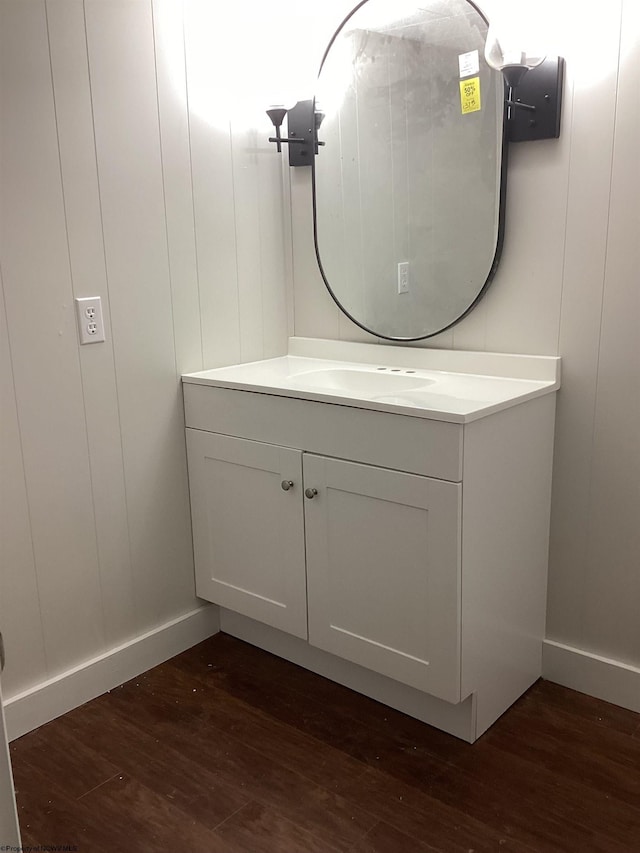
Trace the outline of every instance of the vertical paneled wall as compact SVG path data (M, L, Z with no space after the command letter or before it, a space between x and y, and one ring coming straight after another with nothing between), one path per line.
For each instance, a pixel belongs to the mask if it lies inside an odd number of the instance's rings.
M577 0L555 3L520 0L506 4L509 16L521 14L531 29L540 28L550 52L563 55L568 63L561 139L510 146L505 247L500 268L484 299L458 326L419 345L436 347L562 355L563 385L558 401L549 586L548 637L634 666L640 666L640 459L637 428L640 421L640 284L640 168L637 152L640 139L640 116L634 85L640 74L640 7L636 0L614 0L594 16ZM292 172L295 320L296 335L374 341L341 314L328 295L314 263L309 178L303 169ZM352 4L335 2L334 20ZM481 5L490 14L500 0L486 0Z
M3 291L0 322L1 420L1 527L0 618L9 660L2 684L6 698L196 607L179 375L186 371L283 353L287 335L286 259L281 164L266 141L270 128L264 113L245 121L233 120L223 106L212 119L195 95L204 89L230 89L230 80L212 77L200 32L212 5L196 0L4 0L0 5L0 214L0 263ZM106 343L78 346L73 297L101 295L105 314Z
M556 460L558 468L552 532L549 634L570 644L576 637L585 648L639 667L640 663L640 460L640 216L640 113L636 87L640 72L640 5L634 0L623 0L620 24L620 58L615 85L601 86L606 93L608 135L599 152L597 146L601 131L595 120L579 139L585 150L575 156L585 157L583 187L572 181L574 210L569 220L574 228L571 255L567 239L567 257L575 267L571 275L565 270L559 349L565 360L565 391L560 401ZM592 239L599 253L594 270L584 269ZM607 204L595 204L600 185L609 187ZM584 103L582 122L594 103Z
M310 179L306 169L287 170L293 217L284 211L281 161L266 141L271 128L262 110L283 97L269 74L280 59L300 98L312 92L311 81L332 28L352 6L350 0L328 0L323 5L287 2L238 7L201 0L3 0L0 4L0 431L0 620L8 649L5 698L195 607L179 373L284 352L287 333L358 340L368 337L336 310L317 272L311 237ZM501 267L484 301L459 325L426 345L563 355L564 383L558 402L548 632L552 638L637 665L640 661L640 591L639 348L637 332L640 229L639 118L633 89L640 73L640 22L636 0L613 0L600 15L586 15L580 0L559 3L517 0L530 23L538 14L555 51L566 55L567 75L562 139L511 148L506 244ZM72 297L102 295L108 336L105 344L78 347ZM289 269L296 281L287 291Z

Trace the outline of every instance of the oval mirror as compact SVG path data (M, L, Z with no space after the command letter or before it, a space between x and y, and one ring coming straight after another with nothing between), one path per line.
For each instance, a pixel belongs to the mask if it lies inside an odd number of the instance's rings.
M502 241L505 181L504 86L502 75L486 65L483 51L489 23L470 0L425 0L417 6L391 0L364 0L343 22L327 48L318 80L316 107L321 146L313 168L314 234L318 262L327 287L337 304L357 325L380 337L395 340L415 340L432 336L461 320L479 300L495 272Z

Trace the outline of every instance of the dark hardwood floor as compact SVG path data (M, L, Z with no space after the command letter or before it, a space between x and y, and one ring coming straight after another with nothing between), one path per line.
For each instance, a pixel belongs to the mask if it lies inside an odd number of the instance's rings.
M473 747L351 691L228 636L221 634L12 743L11 749L24 845L74 845L80 853L295 853L428 853L494 853L640 853L640 716L545 681L538 682Z

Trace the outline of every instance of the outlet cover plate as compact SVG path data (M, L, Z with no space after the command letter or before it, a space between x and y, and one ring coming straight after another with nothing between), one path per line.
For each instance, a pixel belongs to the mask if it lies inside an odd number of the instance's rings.
M397 274L398 294L409 293L409 262L399 262L397 268Z
M75 299L76 311L80 341L81 345L97 343L105 341L105 335L101 301L101 297L97 296L95 297L84 297Z

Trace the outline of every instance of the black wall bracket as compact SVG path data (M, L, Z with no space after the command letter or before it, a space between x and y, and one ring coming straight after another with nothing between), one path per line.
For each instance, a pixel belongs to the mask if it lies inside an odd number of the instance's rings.
M508 135L510 142L516 142L555 138L560 137L562 96L564 73L564 59L560 57L551 57L546 59L538 66L526 72L513 92L513 101L507 101L509 112Z
M276 129L276 137L270 137L268 141L276 143L279 152L283 143L289 146L289 166L308 166L312 165L314 155L318 153L318 147L325 144L317 140L317 130L324 116L315 109L314 100L298 101L295 106L287 111L283 109L273 109L267 111ZM280 126L286 113L287 119L287 136L280 136ZM276 123L279 118L279 124Z

